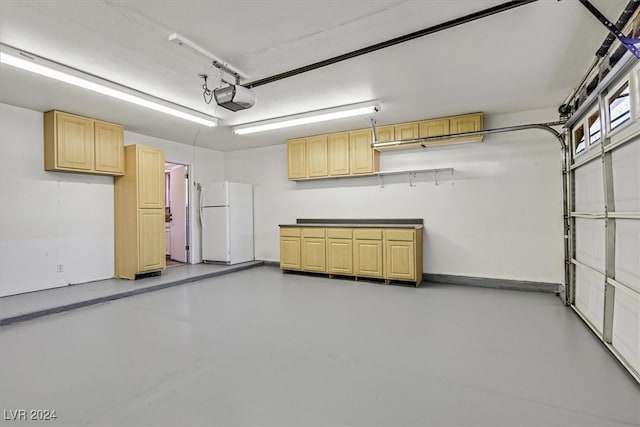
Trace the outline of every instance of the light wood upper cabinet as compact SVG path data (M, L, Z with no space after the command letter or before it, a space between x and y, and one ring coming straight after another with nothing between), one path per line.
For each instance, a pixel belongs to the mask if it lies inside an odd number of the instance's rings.
M433 120L425 120L420 122L419 129L419 137L430 137L446 135L450 134L450 119L435 119Z
M450 133L452 134L478 131L483 129L483 115L480 113L474 113L450 118ZM449 141L456 142L461 142L471 140L482 140L482 137L474 136L469 137L463 137L453 138Z
M122 126L104 122L94 121L94 128L95 165L95 171L110 173L117 175L124 173L124 139L123 141L124 129Z
M372 175L379 171L379 152L382 151L422 147L426 145L431 145L463 142L482 141L482 135L468 137L439 139L434 141L415 142L372 148L372 129L368 128L359 130L288 140L288 179L293 180L313 179L344 176ZM447 117L376 127L376 142L406 141L407 140L483 130L483 113L475 113L458 116Z
M288 179L302 179L307 177L306 162L307 164L306 155L306 138L301 138L297 139L288 140Z
M118 176L124 174L124 128L118 125L98 121L88 118L58 111L50 111L44 114L44 132L45 170L52 171L75 172Z
M136 169L138 189L137 193L138 197L138 208L165 208L165 202L164 163L164 151L149 147L137 145L135 146L137 154L137 165Z
M353 131L349 133L350 147L350 171L351 175L370 174L378 170L379 166L379 154L373 150L371 146L372 140L372 132L370 128L357 131Z
M385 126L377 127L376 126L377 142L390 142L395 140L395 127L396 126L392 125Z
M419 122L409 122L411 123L406 123L395 125L395 140L403 140L414 139L419 137Z
M328 135L328 174L332 176L350 175L350 161L349 138L349 132L342 132Z
M307 177L322 177L328 175L328 163L327 140L327 135L322 135L306 138Z
M483 129L483 113L473 113L464 115L424 120L417 122L412 122L395 125L395 140L403 140L415 138L422 138L446 135L457 133L478 131ZM443 145L448 143L471 142L478 142L483 140L482 135L465 137L455 138L446 138L429 141L424 141L376 148L376 151L387 151L403 149L416 148L429 145ZM415 129L417 123L418 129L417 134L415 134ZM403 129L402 135L399 135L399 129Z
M62 113L58 113L55 118L57 119L54 125L56 127L55 136L55 165L54 170L63 168L74 170L90 171L93 166L94 151L93 148L94 141L93 128L93 122L89 119L77 116Z

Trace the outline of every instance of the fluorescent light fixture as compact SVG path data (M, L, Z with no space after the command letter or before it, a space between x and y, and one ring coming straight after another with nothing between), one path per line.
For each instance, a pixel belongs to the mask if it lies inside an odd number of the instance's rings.
M244 124L231 127L234 133L240 135L308 124L362 115L371 114L377 112L380 108L376 101L371 101L362 103L347 105L297 114Z
M0 52L0 62L9 65L63 82L112 97L141 106L210 127L217 126L217 118L169 102L99 78L36 56L19 51L8 53L7 45L1 45L4 51Z

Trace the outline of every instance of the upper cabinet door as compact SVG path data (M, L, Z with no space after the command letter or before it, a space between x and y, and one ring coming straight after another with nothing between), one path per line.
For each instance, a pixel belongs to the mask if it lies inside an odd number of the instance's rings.
M483 126L483 113L473 113L475 114L470 114L453 117L450 120L450 132L451 134L471 132L482 130ZM482 136L472 136L468 137L451 138L451 141L459 142L469 140L482 140Z
M56 113L56 126L57 130L56 135L57 144L56 149L56 167L60 168L76 170L93 170L93 121L89 119L64 113Z
M328 135L328 171L331 176L349 175L350 171L349 152L349 133L345 132Z
M400 124L395 126L395 136L396 140L403 140L414 139L419 137L419 122L412 122L408 123Z
M307 177L306 164L306 138L300 138L298 139L293 139L288 141L288 179L303 179Z
M138 195L138 208L165 208L165 203L164 163L164 152L158 149L142 146L137 146L137 173Z
M419 135L421 138L428 137L447 135L450 133L450 119L435 119L433 120L425 120L420 123Z
M395 125L389 125L387 126L376 127L376 132L377 142L390 142L395 140Z
M322 177L328 175L327 154L327 135L320 135L322 136L306 137L307 165L307 173L308 177Z
M369 128L364 130L349 132L350 142L350 171L352 175L359 174L374 173L374 152L371 146L372 140L372 132Z
M94 126L95 150L95 171L106 172L113 174L124 174L124 128L121 126L103 122L95 121Z

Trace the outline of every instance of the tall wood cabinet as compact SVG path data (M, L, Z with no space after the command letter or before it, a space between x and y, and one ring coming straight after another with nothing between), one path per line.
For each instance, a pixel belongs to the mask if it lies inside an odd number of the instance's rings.
M134 279L140 274L160 271L165 269L165 221L164 152L160 149L139 145L130 145L125 147L125 164L126 174L115 178L115 276L119 278Z

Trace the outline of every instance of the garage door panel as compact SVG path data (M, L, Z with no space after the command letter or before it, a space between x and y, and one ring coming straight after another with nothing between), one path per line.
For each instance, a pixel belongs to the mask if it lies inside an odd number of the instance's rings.
M613 329L612 344L627 362L638 372L640 372L640 297L617 287L615 295Z
M615 277L616 281L621 282L640 293L640 220L632 219L616 219L616 230L615 251L616 255L615 262Z
M604 277L599 277L594 273L590 271L585 267L577 265L576 270L575 305L581 312L593 325L602 334L604 302Z
M605 270L605 219L597 219L575 218L576 245L576 259L582 263L591 267L604 274Z
M574 174L575 192L575 206L574 210L577 212L604 213L604 188L602 163L598 158L576 169Z
M612 152L613 174L615 209L618 212L631 212L640 213L640 140L636 140L617 148Z

